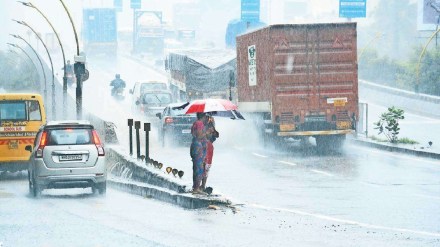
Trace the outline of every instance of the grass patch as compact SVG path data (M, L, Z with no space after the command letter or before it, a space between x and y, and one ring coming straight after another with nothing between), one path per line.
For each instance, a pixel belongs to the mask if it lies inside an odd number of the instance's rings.
M388 142L388 139L384 139L377 137L373 135L374 136L369 137L371 138L371 140L379 142Z
M403 138L399 138L397 141L398 144L418 144L420 143L416 141L405 137ZM387 139L380 138L373 135L373 136L369 137L371 138L371 140L379 142L389 142L389 140Z
M398 143L405 144L418 144L420 143L416 141L405 137L404 138L400 138L398 139Z

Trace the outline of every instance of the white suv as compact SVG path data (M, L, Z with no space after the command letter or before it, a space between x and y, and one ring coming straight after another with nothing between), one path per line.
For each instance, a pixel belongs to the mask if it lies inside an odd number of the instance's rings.
M87 121L82 121L74 120L72 121L52 121L42 126L37 134L33 149L30 145L25 148L32 153L28 171L29 185L30 193L36 197L45 189L58 188L82 188L91 187L93 192L99 191L100 194L105 194L106 190L106 177L105 154L104 149L97 132L91 124Z

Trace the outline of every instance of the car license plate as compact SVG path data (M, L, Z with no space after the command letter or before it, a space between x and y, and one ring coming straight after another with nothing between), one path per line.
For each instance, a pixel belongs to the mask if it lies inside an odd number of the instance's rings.
M8 144L8 148L11 149L18 149L18 140L10 140Z
M293 131L295 129L295 125L293 124L280 124L280 131Z
M351 122L347 121L339 121L335 124L337 125L337 129L349 129L351 126Z
M191 133L191 130L189 129L183 129L182 132L183 134L187 134Z
M80 154L76 154L74 155L63 155L59 156L59 160L62 161L69 161L82 160L82 155Z

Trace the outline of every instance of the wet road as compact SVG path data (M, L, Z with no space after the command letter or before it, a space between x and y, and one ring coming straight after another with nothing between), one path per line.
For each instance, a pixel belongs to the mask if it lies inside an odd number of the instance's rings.
M41 198L35 199L29 196L24 176L11 175L3 178L0 182L0 245L5 246L156 246L362 246L439 246L440 235L359 223L354 221L338 220L338 216L327 216L303 210L293 206L280 208L261 205L243 205L235 213L227 208L216 210L187 210L151 199L134 196L109 189L105 197L91 194L90 189L48 190L44 192Z
M208 183L214 187L214 192L223 194L236 203L242 204L236 214L229 209L213 210L186 210L150 199L130 195L110 189L106 197L91 195L91 190L50 190L43 192L43 198L36 200L28 196L26 177L13 175L0 178L0 246L61 246L283 246L440 246L440 167L438 161L418 158L347 145L342 152L319 153L312 144L304 148L294 143L281 148L262 148L248 121L233 121L218 118L217 125L221 137L216 141L213 165ZM108 69L99 68L85 84L84 99L85 107L99 116L115 122L122 144L127 143L126 119L131 116L129 101L117 102L110 98L109 82L117 70L127 82L127 89L133 85L135 77L147 77L155 72L127 59L122 58L115 64L97 62L95 66L107 65ZM182 181L190 186L191 163L187 146L169 146L162 148L158 145L156 133L153 129L151 139L151 156L165 164L186 171Z

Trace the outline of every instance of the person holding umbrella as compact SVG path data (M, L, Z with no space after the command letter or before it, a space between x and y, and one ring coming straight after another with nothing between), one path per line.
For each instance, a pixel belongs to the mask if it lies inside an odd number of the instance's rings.
M190 148L190 155L192 159L193 165L193 194L205 194L200 188L203 178L205 170L205 162L207 150L207 145L206 132L204 123L206 120L206 114L202 112L197 112L197 120L193 124L191 129L191 133L193 137L192 142Z
M212 162L214 149L213 143L219 136L219 134L215 128L215 122L213 117L208 114L206 115L204 125L205 125L206 139L207 139L206 144L207 148L206 149L206 157L204 167L204 172L202 181L201 190L208 193L209 195L210 191L206 191L206 184Z

